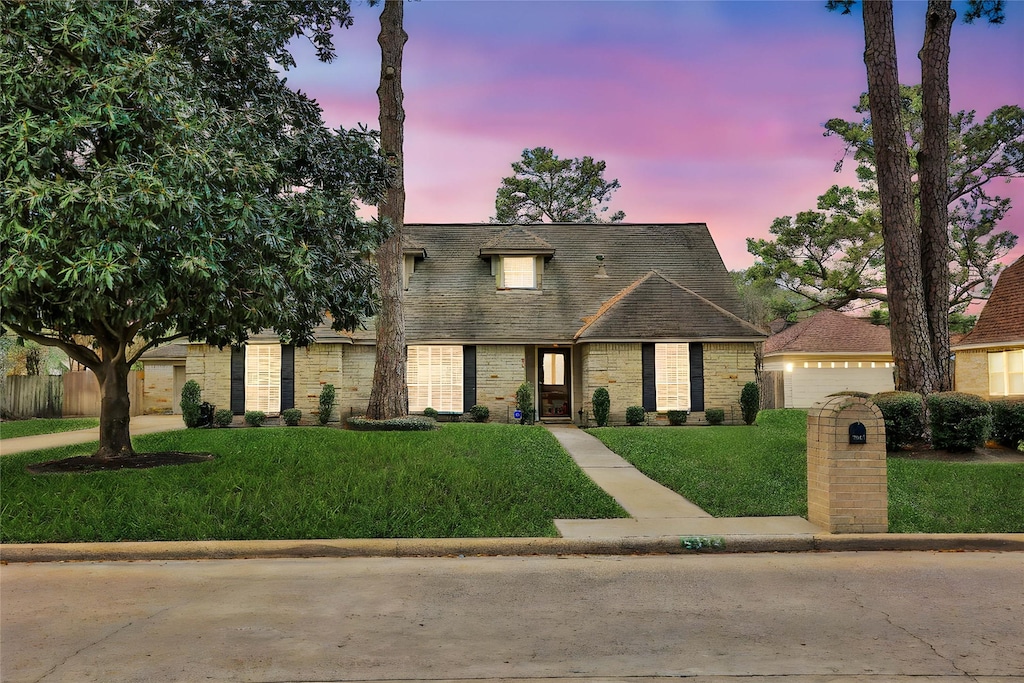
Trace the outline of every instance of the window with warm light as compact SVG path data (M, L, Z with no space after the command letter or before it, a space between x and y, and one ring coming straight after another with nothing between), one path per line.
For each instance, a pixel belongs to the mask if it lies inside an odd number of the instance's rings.
M989 395L996 396L1024 395L1024 349L988 353L989 388Z
M532 256L520 257L502 256L502 278L503 288L510 289L536 289L536 259Z
M657 402L657 410L661 411L670 410L690 410L689 343L664 343L655 345L655 367Z
M441 412L454 412L461 413L463 409L463 348L459 346L409 346L408 350L407 367L407 379L410 412L420 412L429 407Z

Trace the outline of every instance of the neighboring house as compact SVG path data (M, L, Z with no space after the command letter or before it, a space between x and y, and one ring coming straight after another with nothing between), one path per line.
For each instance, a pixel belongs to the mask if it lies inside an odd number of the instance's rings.
M143 364L143 403L141 412L146 414L159 413L181 414L180 401L182 388L186 380L186 359L188 355L188 345L183 343L167 345L152 349L144 353L141 360Z
M1024 397L1024 257L1020 257L1002 272L972 331L950 346L955 354L955 390L973 394L987 399L1010 396Z
M874 393L894 390L894 364L891 352L890 332L888 328L826 309L769 337L763 348L763 370L782 372L784 387L784 408L808 408L832 394L841 391L859 391Z
M738 400L743 384L754 379L755 349L765 335L739 317L741 302L705 224L539 224L526 227L488 224L420 225L405 225L404 260L405 311L410 412L419 413L429 406L441 412L463 413L476 403L489 407L492 421L512 421L518 386L526 380L533 385L538 416L546 420L572 420L591 408L591 397L598 386L609 389L613 423L623 423L627 406L642 405L650 411L689 410L700 420L706 407L723 408L731 421L740 421ZM371 323L367 329L338 333L321 326L312 345L301 348L284 345L273 335L253 336L242 349L189 344L186 365L187 378L200 382L205 400L238 413L255 409L272 414L293 406L312 414L323 384L334 384L341 418L366 412L373 376L375 334Z

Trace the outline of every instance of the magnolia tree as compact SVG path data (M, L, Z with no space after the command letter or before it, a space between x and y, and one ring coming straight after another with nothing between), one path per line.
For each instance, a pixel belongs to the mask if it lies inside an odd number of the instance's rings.
M379 224L358 220L353 200L376 202L389 178L373 132L325 128L317 102L287 87L280 71L295 65L288 46L302 36L311 41L322 61L333 59L332 27L351 25L348 3L339 0L317 3L185 3L157 0L149 2L62 2L6 4L0 12L0 214L2 325L26 339L58 348L95 372L101 387L99 458L133 457L129 428L128 371L145 350L170 339L185 338L221 345L241 342L254 330L273 329L289 342L304 343L328 312L335 328L352 328L374 311L374 272L365 256L387 236Z

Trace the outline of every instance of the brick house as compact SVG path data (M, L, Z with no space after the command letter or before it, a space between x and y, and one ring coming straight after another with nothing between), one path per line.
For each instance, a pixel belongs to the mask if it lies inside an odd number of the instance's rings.
M1020 257L1002 272L972 331L951 346L955 356L955 387L957 391L978 395L986 399L1012 396L1024 398L1024 257Z
M784 408L808 408L819 402L824 402L829 395L841 391L860 391L871 393L893 390L895 365L892 357L889 328L831 310L825 309L770 336L763 346L763 370L782 373L784 390Z
M404 280L410 412L419 413L429 406L441 412L463 413L476 403L488 406L492 421L511 421L517 387L526 380L533 385L538 416L545 420L572 420L590 409L593 390L606 386L611 397L612 423L624 423L626 407L641 404L652 413L681 408L700 420L706 407L726 409L727 420L740 421L738 400L743 384L754 379L755 349L766 335L739 317L741 307L734 285L705 224L543 224L526 226L485 224L405 225ZM372 320L365 329L340 333L321 326L312 345L298 348L281 344L275 336L255 335L241 349L188 344L185 375L201 384L204 400L237 412L256 409L272 414L293 406L308 415L315 410L322 385L334 384L341 418L364 413L369 398L375 355Z

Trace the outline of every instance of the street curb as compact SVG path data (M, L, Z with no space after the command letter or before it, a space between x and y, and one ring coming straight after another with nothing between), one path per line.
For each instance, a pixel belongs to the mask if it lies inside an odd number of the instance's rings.
M973 551L1024 552L1024 534L823 534L814 535L766 536L683 536L594 539L534 538L380 539L335 539L313 540L129 542L87 543L0 544L0 563L239 559L418 557L484 556L693 554L700 553L770 553L878 551Z

